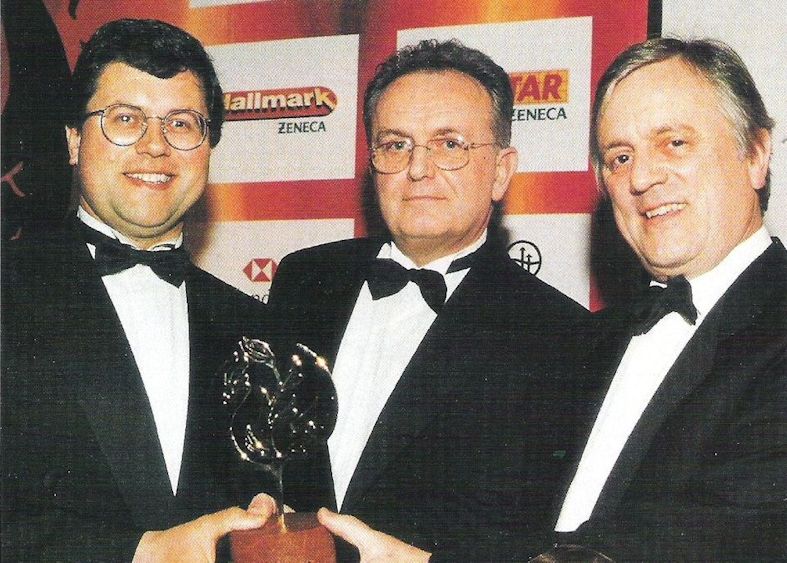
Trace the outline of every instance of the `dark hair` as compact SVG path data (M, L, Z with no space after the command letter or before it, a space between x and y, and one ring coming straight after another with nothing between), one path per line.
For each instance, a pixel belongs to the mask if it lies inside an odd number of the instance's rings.
M510 145L511 131L511 118L513 107L513 95L509 78L506 72L489 57L480 51L467 47L456 40L440 41L432 39L422 41L415 45L403 47L379 65L375 75L367 87L364 99L364 125L368 141L371 142L371 124L379 99L387 87L397 79L405 75L417 72L455 71L464 74L478 81L490 95L493 107L492 124L496 143L503 147Z
M84 46L76 64L72 79L70 106L67 125L75 127L82 123L87 104L96 91L98 78L109 63L120 62L159 78L166 79L188 70L199 78L209 113L209 141L211 148L219 142L224 115L223 93L210 58L198 40L178 27L156 20L122 19L109 22L99 28Z
M676 38L656 38L632 46L618 56L602 76L596 91L591 120L591 159L600 187L604 187L601 172L602 155L598 143L598 126L604 104L617 83L638 69L650 64L677 57L704 77L716 91L720 99L722 112L727 116L735 131L740 148L748 154L752 153L762 130L772 131L775 122L769 117L761 96L746 66L736 52L723 42L709 39L683 40ZM766 211L770 188L770 171L769 167L764 187L757 191L761 210Z

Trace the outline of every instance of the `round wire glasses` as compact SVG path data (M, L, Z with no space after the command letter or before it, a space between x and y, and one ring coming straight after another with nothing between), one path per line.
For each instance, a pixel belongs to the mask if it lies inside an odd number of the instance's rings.
M174 148L183 151L187 151L195 149L203 143L206 137L210 121L197 111L188 109L177 109L167 113L164 117L156 116L147 116L141 108L124 104L113 104L103 109L90 112L84 115L85 120L93 116L100 116L100 124L102 132L107 140L118 146L129 146L138 142L146 133L150 119L158 119L161 123L161 131L167 143Z

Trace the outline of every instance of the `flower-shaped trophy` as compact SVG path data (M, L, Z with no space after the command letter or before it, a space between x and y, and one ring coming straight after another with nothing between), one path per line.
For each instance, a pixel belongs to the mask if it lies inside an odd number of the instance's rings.
M233 558L236 562L295 561L334 562L335 558L333 541L329 532L318 523L314 514L292 513L284 514L282 477L284 465L290 459L299 459L324 446L335 425L337 413L336 392L325 360L301 344L285 364L278 362L269 345L263 341L243 337L231 359L224 363L220 371L224 384L223 401L231 410L230 438L241 460L252 463L273 474L278 487L275 495L279 516L258 530L231 532Z

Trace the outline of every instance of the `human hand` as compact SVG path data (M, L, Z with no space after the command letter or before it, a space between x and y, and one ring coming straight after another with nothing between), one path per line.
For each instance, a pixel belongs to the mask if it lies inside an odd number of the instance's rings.
M336 514L322 507L317 514L319 522L334 534L354 545L359 549L362 563L386 563L405 562L409 563L428 562L431 554L383 533L372 529L360 520L352 516Z
M276 504L270 496L259 493L251 502L247 510L236 507L205 515L189 522L161 531L147 531L142 537L138 545L132 563L171 563L206 562L211 563L215 561L217 543L223 536L232 531L258 528L264 525L270 516L276 514Z

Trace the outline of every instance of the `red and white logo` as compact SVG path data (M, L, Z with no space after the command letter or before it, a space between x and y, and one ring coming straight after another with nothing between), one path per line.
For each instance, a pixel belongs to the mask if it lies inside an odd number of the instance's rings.
M287 118L320 117L327 116L335 110L338 104L338 95L332 90L324 86L299 87L268 90L236 91L224 93L225 120L230 121L259 120L266 120Z
M273 259L267 258L258 258L256 259L252 259L243 269L243 271L250 280L254 282L268 282L272 281L274 275L278 264Z
M569 69L560 69L558 70L548 70L510 73L509 77L514 95L514 105L537 104L563 104L569 102Z

